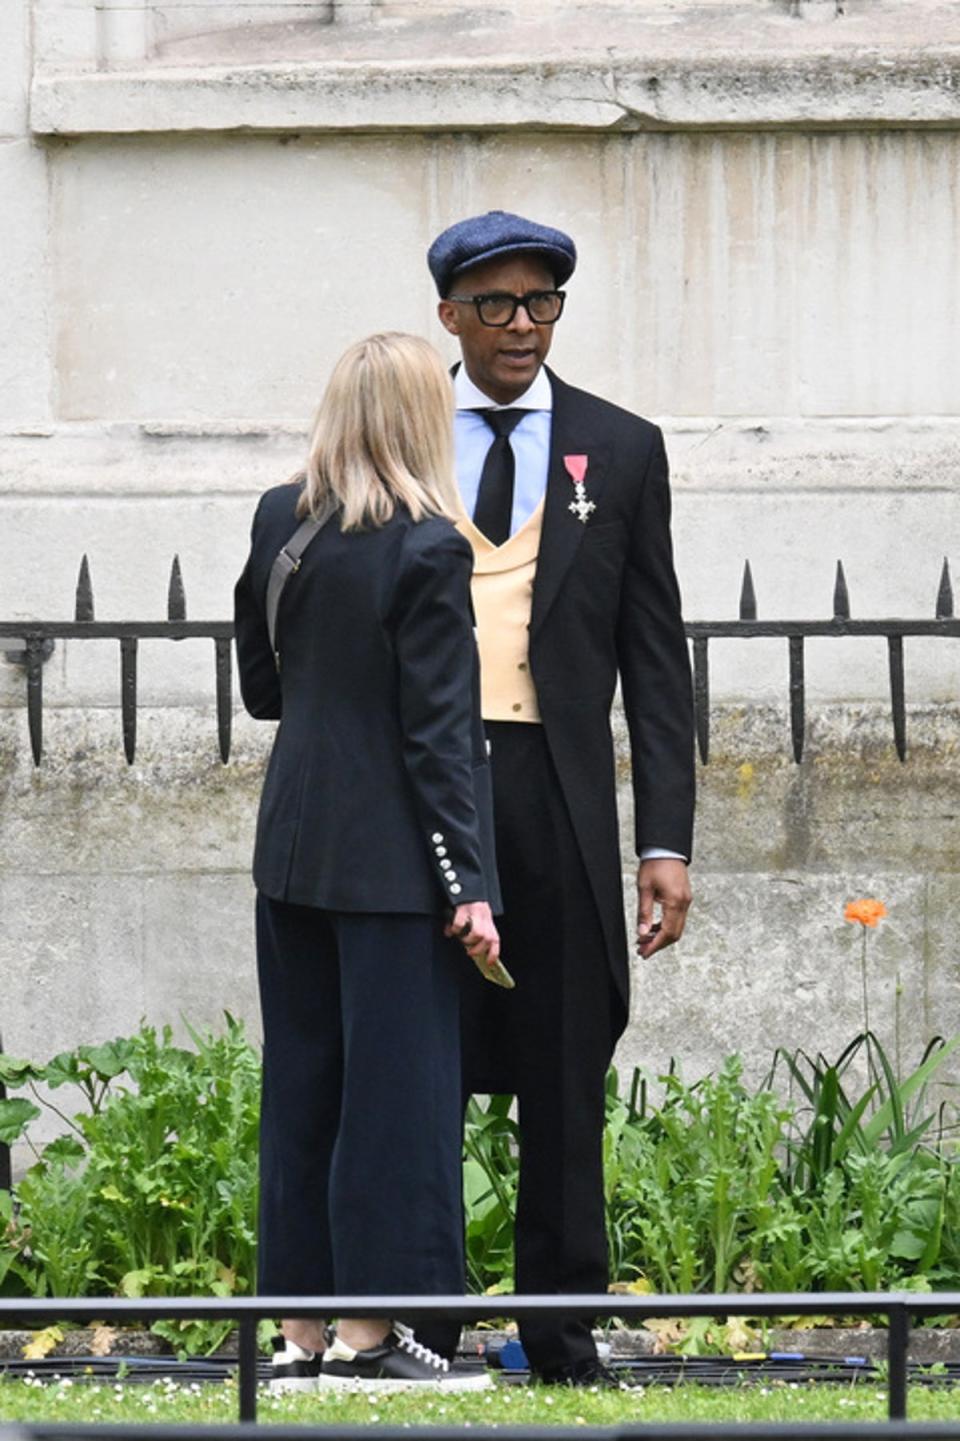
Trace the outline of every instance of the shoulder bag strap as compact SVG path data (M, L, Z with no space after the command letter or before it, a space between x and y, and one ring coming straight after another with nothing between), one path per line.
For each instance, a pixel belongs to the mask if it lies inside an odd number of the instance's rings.
M268 580L265 609L267 626L270 644L278 671L280 667L280 657L277 642L277 625L279 605L283 590L290 576L299 570L304 552L311 542L335 512L337 506L331 505L318 517L309 517L302 522L278 554L273 563Z

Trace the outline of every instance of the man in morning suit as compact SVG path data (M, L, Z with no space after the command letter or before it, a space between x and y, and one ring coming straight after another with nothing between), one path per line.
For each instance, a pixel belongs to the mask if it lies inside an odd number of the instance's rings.
M461 344L462 364L455 373L457 470L466 517L461 525L475 552L473 591L480 643L482 705L493 769L497 854L503 894L502 955L516 978L516 991L474 985L464 988L464 1090L517 1094L521 1157L516 1224L516 1290L537 1293L603 1292L608 1282L602 1166L605 1074L628 1015L628 962L610 713L618 677L630 736L638 867L637 951L645 960L680 938L690 900L687 866L692 846L694 751L689 663L671 549L668 471L662 435L657 426L561 380L544 366L576 259L574 242L560 231L496 210L451 226L431 246L427 261L439 292L439 321ZM609 1384L585 1320L554 1316L520 1325L532 1371L546 1382Z

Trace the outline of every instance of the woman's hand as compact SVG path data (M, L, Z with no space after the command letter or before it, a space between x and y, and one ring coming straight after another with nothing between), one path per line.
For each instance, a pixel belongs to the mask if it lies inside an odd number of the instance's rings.
M500 939L489 904L485 902L470 902L457 906L450 921L445 928L445 935L458 939L473 960L484 965L491 966L499 959Z

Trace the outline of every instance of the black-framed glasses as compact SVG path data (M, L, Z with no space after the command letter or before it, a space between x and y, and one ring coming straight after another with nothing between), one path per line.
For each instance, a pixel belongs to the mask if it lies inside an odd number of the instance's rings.
M522 305L531 321L536 324L553 325L560 317L564 308L565 291L555 290L532 290L520 296L507 292L494 292L470 295L451 294L448 299L455 302L474 305L480 322L488 327L504 327L512 323L518 308Z

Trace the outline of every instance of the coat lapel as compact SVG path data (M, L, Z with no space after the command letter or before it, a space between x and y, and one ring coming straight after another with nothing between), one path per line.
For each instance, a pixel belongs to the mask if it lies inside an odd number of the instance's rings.
M532 599L531 634L542 624L556 597L593 516L584 525L569 508L575 496L574 486L564 464L564 455L587 455L588 461L585 483L588 499L597 502L608 459L608 448L595 440L578 420L575 393L548 370L553 392L551 440L542 532Z

